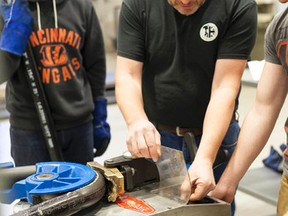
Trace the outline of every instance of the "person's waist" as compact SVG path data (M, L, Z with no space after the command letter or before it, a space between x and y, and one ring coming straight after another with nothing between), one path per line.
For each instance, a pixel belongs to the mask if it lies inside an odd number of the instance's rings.
M40 131L41 129L41 124L39 119L37 115L33 118L24 118L11 114L10 117L10 122L11 126L15 128L31 130ZM71 121L71 118L69 122L53 122L54 126L56 130L62 129L66 129L74 127L80 125L84 123L92 120L92 116L90 115L91 116L86 116L78 119L74 121Z
M202 135L202 128L193 127L189 127L173 126L168 125L159 123L158 122L154 122L152 121L155 126L158 130L161 130L169 132L175 134L179 136L184 136L186 133L191 132L194 136L198 136ZM234 112L230 123L230 124L236 119L236 115Z
M187 133L189 132L193 133L194 136L197 136L202 135L202 129L198 128L181 127L179 126L172 126L159 123L154 123L155 127L159 130L167 131L168 132L172 133L178 136L183 136Z

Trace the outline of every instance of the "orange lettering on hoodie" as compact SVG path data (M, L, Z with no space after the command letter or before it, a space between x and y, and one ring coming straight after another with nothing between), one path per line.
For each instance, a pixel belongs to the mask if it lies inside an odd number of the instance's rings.
M81 65L78 59L77 58L73 58L71 61L72 65L74 66L75 70L79 70L81 66Z
M45 32L46 35L47 43L50 43L50 38L49 29L45 29L46 34Z
M65 42L66 43L72 46L73 44L73 35L74 35L72 31L69 31L68 35Z
M34 47L39 45L39 42L37 37L35 33L36 32L32 32L31 36L30 37L30 42L33 48Z
M50 29L50 33L51 43L55 43L58 42L59 33L58 29L54 28L55 29Z
M50 82L50 69L48 68L43 68L42 73L42 82L45 84L49 84Z
M65 42L66 34L66 29L59 29L59 37L58 42L64 43Z
M71 64L68 64L68 66L71 72L74 77L76 76L76 74Z
M71 76L69 72L67 67L65 66L63 67L62 68L62 72L64 81L66 82L67 80L71 80Z
M81 37L76 33L72 31L67 32L67 31L68 30L59 28L60 29L52 28L47 28L43 30L41 29L31 33L30 40L32 47L43 45L52 44L59 44L57 43L67 44L76 48L77 49L79 49L81 44Z
M80 40L79 37L80 37L79 34L75 33L75 39L74 37L73 47L75 47L78 40L79 39L79 40L80 42L81 38Z
M57 68L53 68L52 71L52 75L53 83L57 84L60 83L60 77L59 72Z
M38 38L41 44L45 44L46 43L46 39L44 34L46 33L41 29L37 31Z

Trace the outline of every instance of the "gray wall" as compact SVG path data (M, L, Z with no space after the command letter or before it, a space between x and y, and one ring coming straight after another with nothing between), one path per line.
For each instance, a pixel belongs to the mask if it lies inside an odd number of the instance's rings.
M104 36L105 46L107 52L111 52L115 51L115 44L117 32L118 19L119 11L122 1L123 0L92 0L94 6L100 22Z
M119 10L122 2L122 0L92 0L94 6L96 10L96 12L100 21L100 25L101 25L104 37L105 43L105 47L107 52L115 52L115 50L118 21ZM287 7L287 2L286 4L282 4L280 3L276 0L256 0L256 1L259 5L264 4L275 4L275 12L277 12ZM262 49L263 45L263 40L262 40L265 30L263 28L259 34L258 43L259 50L255 46L254 54L256 57L256 53L261 53L261 55L257 58L262 59L262 55L263 51Z

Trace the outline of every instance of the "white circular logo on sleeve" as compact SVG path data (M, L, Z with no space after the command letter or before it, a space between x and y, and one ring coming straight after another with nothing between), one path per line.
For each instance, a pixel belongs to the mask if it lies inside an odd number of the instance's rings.
M212 23L208 23L206 24L205 24L201 27L200 32L200 36L202 39L203 40L207 42L211 42L211 41L215 40L218 35L218 29L216 25Z

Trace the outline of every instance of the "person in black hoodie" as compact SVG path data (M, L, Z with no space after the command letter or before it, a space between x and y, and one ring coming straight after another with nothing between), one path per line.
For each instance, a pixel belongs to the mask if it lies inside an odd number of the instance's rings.
M0 26L1 31L0 38L0 83L7 81L6 92L6 99L7 109L10 114L10 121L11 153L16 166L29 165L39 162L51 160L34 104L32 94L25 76L26 70L22 55L27 47L29 41L40 78L49 106L55 127L58 142L65 161L75 162L84 164L93 160L94 156L98 156L104 153L110 141L110 127L107 121L107 101L104 95L106 68L105 51L102 33L96 13L90 0L12 0L1 3L1 16L3 20Z

